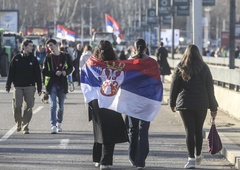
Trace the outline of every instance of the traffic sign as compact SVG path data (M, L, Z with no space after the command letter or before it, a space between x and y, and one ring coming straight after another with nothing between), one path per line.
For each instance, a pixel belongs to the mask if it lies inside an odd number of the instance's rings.
M148 11L148 24L153 24L157 22L156 11L154 8L149 8Z
M177 15L180 16L189 16L189 12L190 14L189 10L189 6L187 5L185 6L177 6Z
M170 15L171 13L171 0L156 0L157 6L157 11L156 11L158 15L159 16L163 16Z
M190 0L173 0L174 7L175 6L189 6L190 2Z
M202 5L205 6L215 6L215 0L202 0Z

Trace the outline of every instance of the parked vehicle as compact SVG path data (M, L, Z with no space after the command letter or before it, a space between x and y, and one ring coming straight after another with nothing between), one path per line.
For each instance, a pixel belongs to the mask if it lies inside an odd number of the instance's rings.
M98 44L99 44L101 40L107 40L113 44L114 48L115 48L117 44L116 39L113 33L105 32L94 32L93 36L92 37L92 44L91 44L94 49Z
M8 73L9 68L9 64L13 56L17 54L20 48L23 38L19 33L13 32L9 32L2 28L0 28L0 74L2 77L6 77Z
M35 46L42 45L44 46L45 44L43 37L43 35L41 36L42 35L38 35L32 34L34 35L28 35L24 36L24 39L28 39L32 40L32 41Z

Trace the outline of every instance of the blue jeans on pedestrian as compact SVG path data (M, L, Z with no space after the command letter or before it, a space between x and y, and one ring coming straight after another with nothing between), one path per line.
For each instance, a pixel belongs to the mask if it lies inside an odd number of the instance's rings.
M129 147L129 159L133 165L134 165L137 167L145 167L145 161L149 152L149 146L148 133L150 125L150 122L149 122L142 120L137 119L132 117L129 117L129 138L130 142Z
M56 126L56 123L62 123L63 118L64 106L64 101L66 97L66 94L64 92L62 87L54 84L51 89L50 94L50 120L51 126Z

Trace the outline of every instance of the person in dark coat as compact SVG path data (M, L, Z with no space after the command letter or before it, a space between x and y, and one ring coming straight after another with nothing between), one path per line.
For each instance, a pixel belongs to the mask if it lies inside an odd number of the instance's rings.
M10 63L9 71L6 83L6 91L9 92L12 84L14 85L13 89L13 93L12 106L14 118L17 125L17 132L20 132L22 130L23 134L29 134L29 125L32 118L33 112L33 107L35 103L35 99L36 85L37 83L37 91L40 97L42 88L41 72L37 58L33 55L32 51L33 47L33 42L29 39L25 39L22 43L20 52L14 56Z
M75 83L76 81L79 87L80 83L80 73L79 66L80 58L83 52L83 49L81 43L79 43L76 45L76 49L74 49L73 56L74 54L75 58L73 61L73 65L75 69L72 74L73 78L73 80Z
M109 109L103 108L99 108L98 100L94 100L89 103L89 118L93 123L94 140L93 153L93 161L96 167L100 166L100 169L111 169L111 165L113 164L113 155L115 144L118 143L128 142L128 136L126 128L121 114ZM93 56L97 58L105 61L110 60L117 60L117 58L112 47L112 44L108 41L101 40L99 44L95 51Z
M62 132L62 125L64 110L64 103L66 96L68 92L68 75L72 73L73 68L72 64L71 59L68 53L66 53L59 51L58 45L56 40L54 39L51 39L47 40L46 45L50 51L50 54L47 55L44 61L43 68L42 72L45 77L45 81L46 91L49 95L50 103L50 116L51 132L52 134L56 134L58 132Z
M216 116L218 104L215 98L214 91L213 81L211 73L209 68L203 60L198 48L196 45L189 45L186 49L180 62L174 71L170 91L170 106L173 112L177 110L179 111L185 127L186 135L186 141L188 152L188 161L184 168L188 169L195 168L195 164L199 165L203 159L202 150L203 137L202 134L203 126L206 116L208 107L211 111L211 115L214 121ZM196 154L194 153L196 148Z
M171 74L171 70L167 60L168 54L168 52L164 46L163 42L161 42L160 45L160 47L158 48L156 53L157 61L159 65L161 77L162 82L164 82L164 75L169 75Z
M119 58L121 60L126 60L127 58L126 57L124 48L123 48L120 53Z

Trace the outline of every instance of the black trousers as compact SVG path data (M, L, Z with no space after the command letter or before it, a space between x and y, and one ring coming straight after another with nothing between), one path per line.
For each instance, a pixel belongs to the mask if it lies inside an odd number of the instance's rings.
M194 158L195 149L196 147L196 155L200 155L202 150L203 136L202 134L203 126L206 116L207 112L207 110L186 110L182 111L179 111L183 121L186 133L186 143L188 151L188 155L190 158Z
M95 142L94 141L93 150L93 162L97 162L101 164L99 165L112 165L113 163L113 155L115 144L102 144Z

